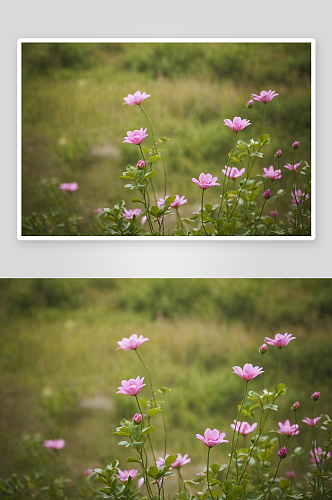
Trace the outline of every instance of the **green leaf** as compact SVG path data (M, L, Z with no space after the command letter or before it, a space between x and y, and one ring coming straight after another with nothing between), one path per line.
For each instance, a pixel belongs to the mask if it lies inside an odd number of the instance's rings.
M155 155L153 156L149 159L150 163L154 163L156 161L163 158L162 157L161 155Z
M128 457L126 460L127 463L131 463L135 462L140 463L140 460L136 458L132 457Z
M131 203L143 203L144 205L144 201L138 198L133 198L131 201Z
M279 487L283 490L284 490L290 486L290 482L286 479L281 479L278 484L279 484Z
M166 198L165 203L166 207L168 208L171 204L172 203L173 203L176 197L177 196L170 196Z
M159 474L160 471L159 470L157 466L150 466L149 470L148 471L148 475L153 478L156 479Z
M263 153L257 151L252 153L251 152L250 157L258 157L262 158L263 157Z
M149 150L148 146L144 145L146 146L142 146L142 150L145 155L147 156L149 154Z
M130 443L129 443L126 441L121 441L117 444L120 446L124 446L128 447Z
M226 493L232 489L232 483L229 481L224 481L223 485L223 489Z
M239 228L234 232L234 236L245 236L249 234L250 233L250 229L243 228Z
M156 431L156 427L154 426L149 426L145 428L141 431L142 436L143 435L146 435L151 433L155 431Z
M162 412L162 410L158 408L153 408L149 410L148 409L147 415L148 417L152 417L154 415L158 412Z
M257 492L249 492L246 496L244 500L259 500L263 495L263 493Z
M171 140L170 138L165 137L161 137L159 140L160 142L165 143Z
M151 178L157 175L158 175L157 171L153 170L145 174L144 178L146 179Z
M141 447L145 444L142 442L134 442L129 445L132 447L133 447L138 450L138 449L143 448Z
M150 210L150 212L153 216L157 217L160 211L159 207L155 206L152 206Z
M146 408L147 404L146 398L143 395L143 397L139 399L140 406L144 408Z
M232 496L235 498L241 498L244 492L244 490L243 486L233 486L232 489Z
M170 388L162 387L158 389L154 392L157 393L158 393L158 392L163 394L167 394L166 393L171 391L171 389Z
M264 406L263 409L264 410L270 409L271 410L278 411L278 406L273 404L268 404Z
M103 484L107 484L107 485L109 484L107 480L108 479L103 478L105 477L98 476L94 479L98 482Z
M93 471L94 473L99 474L103 474L103 470L99 468L95 468Z
M174 461L177 459L177 455L170 455L166 458L165 463L167 467L170 467Z
M244 142L245 141L240 140L239 139L237 143L240 148L241 149L245 149L245 150L249 148L249 145Z

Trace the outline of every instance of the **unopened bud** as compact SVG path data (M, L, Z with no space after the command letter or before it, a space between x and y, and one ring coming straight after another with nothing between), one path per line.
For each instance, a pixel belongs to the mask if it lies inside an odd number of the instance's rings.
M282 459L286 458L287 454L287 449L288 448L284 447L282 448L278 451L278 455L280 459Z
M267 201L270 197L271 199L271 190L269 189L267 190L263 193L263 196Z
M292 145L292 146L294 149L298 149L300 147L300 143L299 141L295 141Z
M278 158L280 158L282 154L282 151L280 150L278 150L275 154L274 156Z
M254 102L251 98L246 104L246 105L249 109L253 107L254 106Z
M260 346L259 351L262 355L263 354L267 352L267 346L264 342L264 344Z
M292 406L291 409L294 411L298 411L299 407L300 409L300 404L299 402L295 402Z
M320 399L320 392L314 392L311 397L312 400L315 401L316 401Z
M135 424L137 424L141 422L142 420L142 415L138 413L136 413L133 418L134 419L132 419Z

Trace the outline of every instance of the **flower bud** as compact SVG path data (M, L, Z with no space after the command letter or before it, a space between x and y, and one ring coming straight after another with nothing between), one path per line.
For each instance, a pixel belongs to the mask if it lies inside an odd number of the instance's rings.
M267 346L265 343L261 345L259 349L259 351L262 355L263 354L267 352Z
M135 424L137 424L141 422L142 420L142 415L138 413L136 413L133 418L134 419L132 419Z
M278 451L278 455L280 459L282 459L286 458L287 454L287 449L288 448L284 447L282 448Z
M144 160L139 160L141 161L138 161L136 166L140 169L143 169L148 162L142 161Z
M320 399L320 392L314 392L311 397L312 400L315 401L316 401Z
M291 408L293 411L297 411L300 407L300 406L299 402L295 402L292 406Z
M254 102L251 98L246 104L246 105L249 109L253 107L254 106Z
M272 190L268 189L263 193L263 196L267 201L270 197L271 199L271 191Z
M295 141L292 145L292 146L294 149L298 149L300 147L300 143L299 141Z
M278 158L280 158L282 154L282 151L280 150L278 150L275 154L274 156Z
M286 475L287 479L291 479L295 477L295 475L296 475L294 471L289 471L291 472L286 472Z

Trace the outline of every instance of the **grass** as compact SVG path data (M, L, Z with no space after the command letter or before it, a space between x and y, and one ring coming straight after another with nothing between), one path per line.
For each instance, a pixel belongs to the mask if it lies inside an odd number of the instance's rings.
M280 94L268 107L266 129L273 139L264 154L264 160L256 162L254 174L261 173L264 166L276 165L275 152L279 148L284 152L282 165L293 160L291 144L295 140L301 140L301 148L296 159L310 160L310 53L308 44L160 44L123 44L110 51L97 45L81 44L25 44L23 52L23 109L22 113L23 135L23 214L50 212L55 206L49 198L38 196L40 182L56 178L58 183L77 180L80 190L70 194L73 202L68 208L68 213L82 214L88 224L94 222L94 208L113 205L123 198L129 206L133 195L119 178L128 164L135 164L140 158L138 148L122 143L127 130L148 126L142 113L136 107L122 106L124 96L138 89L145 90L153 97L143 103L152 121L156 137L167 136L172 140L166 145L165 157L168 173L168 194L185 194L189 202L181 211L182 216L188 216L200 206L199 193L190 178L198 176L201 171L212 173L220 178L233 142L233 134L223 123L223 119L238 116L247 117L248 111L245 105L252 93L259 93L261 88L273 88ZM250 114L251 122L251 136L260 136L262 121L262 105L256 103ZM162 165L158 162L154 164L159 174L154 180L157 197L163 196ZM106 145L111 149L108 156L95 155L90 152ZM219 190L215 189L208 193L207 202L215 203L219 201ZM290 176L283 175L279 188L291 188ZM249 139L249 128L238 136L244 140ZM151 146L151 133L147 140Z
M44 439L64 438L67 442L58 468L77 479L82 478L82 471L89 467L104 466L115 458L120 458L120 467L125 468L125 453L112 433L121 418L131 418L136 411L134 398L115 394L122 379L146 375L135 353L116 350L117 341L134 333L150 338L140 349L152 373L155 387L168 386L172 391L166 395L165 413L169 431L168 451L186 453L192 457L192 465L185 470L187 479L203 468L202 448L195 437L195 433L203 433L206 427L217 428L230 436L230 427L243 394L244 382L232 374L232 366L252 362L255 366L260 364L259 346L265 337L288 331L298 338L282 351L282 375L280 380L290 389L280 402L280 412L272 416L268 429L275 428L278 422L293 417L290 407L296 399L301 402L300 419L311 415L311 393L320 389L322 396L317 412L329 413L329 395L331 375L330 361L331 297L329 290L331 280L114 280L50 280L1 280L1 313L3 332L0 342L1 356L0 366L2 411L1 422L2 431L1 444L3 451L0 460L1 476L14 471L29 472L32 464L20 461L19 444L24 435L41 434ZM167 317L167 307L150 316L146 307L138 311L130 300L139 290L144 294L147 303L157 302L167 296L172 298L176 313L173 317ZM272 388L275 381L278 353L272 346L264 357L265 383ZM240 287L252 306L252 314L242 316L231 305L237 302ZM294 311L301 311L305 321L297 323L296 316L279 316L279 304L291 299ZM258 306L267 295L274 297L275 308L267 306L265 318L256 314L254 297ZM154 418L158 430L156 434L156 454L161 456L163 447L162 419L157 414ZM227 462L228 448L220 446L213 451L213 460L220 463ZM219 296L221 311L224 304L229 304L229 317L219 313L215 305L209 310L207 304L214 301ZM262 390L260 377L250 382L251 390ZM310 440L308 429L300 427L307 448ZM91 408L91 401L104 401L100 408ZM184 294L184 302L179 305L176 289ZM199 304L206 304L207 316ZM141 393L148 396L149 392L146 386ZM186 306L191 300L193 308Z

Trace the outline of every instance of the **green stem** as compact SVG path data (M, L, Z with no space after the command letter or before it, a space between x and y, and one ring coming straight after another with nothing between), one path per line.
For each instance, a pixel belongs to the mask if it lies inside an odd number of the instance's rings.
M180 479L181 479L184 490L187 491L186 488L183 478L180 471L180 468L176 469L178 470L178 474ZM181 488L178 489L181 490Z
M274 477L268 488L268 489L263 498L263 500L265 500L265 499L273 484L277 475L281 461L281 459L280 457L279 461Z
M262 390L264 390L264 373L262 373ZM261 366L263 369L263 355L261 352Z
M263 203L261 211L257 221L256 221L255 225L250 234L250 237L255 231L257 226L259 221L260 221L265 205L266 201L266 199L264 199L264 203Z
M236 427L237 429L237 423L239 419L246 395L248 385L248 381L247 380L245 387L244 395L242 401L235 423L233 434L232 438L231 449L230 459L226 476L226 480L227 480L229 472L230 472L230 467L234 450L234 441L235 433L237 432ZM238 432L238 436L239 438L239 434Z
M210 487L209 482L209 459L211 448L208 448L207 463L207 481L208 489L210 493L211 497L212 500L214 500Z
M279 381L279 377L281 365L281 348L279 348L279 357L278 368L276 381L275 390L277 389L278 381Z
M203 206L204 192L206 190L202 189L202 193L201 210L201 218L202 226L204 230L206 236L207 236L207 232L206 231L203 220L203 210L204 204Z
M225 183L227 175L225 173L224 177L223 184L222 198L220 204L218 215L218 219L220 216L221 210L225 194ZM227 170L232 157L232 154L235 147L236 142L237 132L235 132L235 136L234 140L233 145L230 156L229 155L228 161L226 167L226 172L227 174ZM228 180L229 182L229 178L228 176ZM227 186L228 188L228 183Z
M266 113L266 103L264 103L264 112L263 121L261 135L261 142L262 144L262 140L265 123Z

